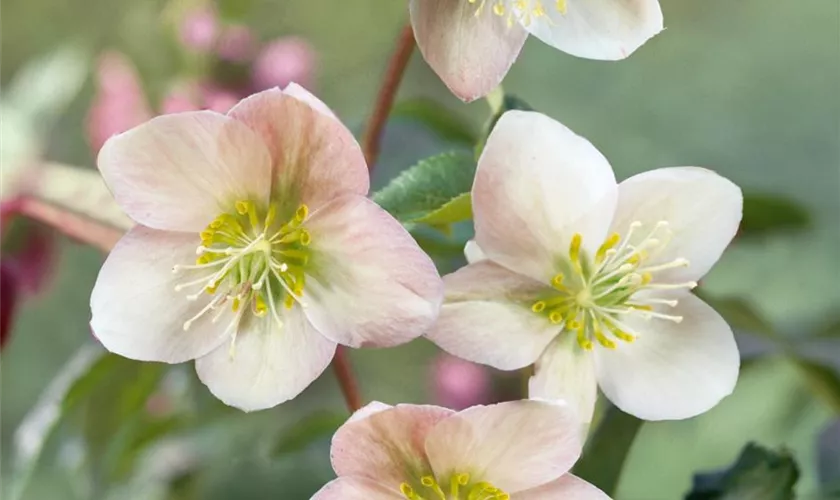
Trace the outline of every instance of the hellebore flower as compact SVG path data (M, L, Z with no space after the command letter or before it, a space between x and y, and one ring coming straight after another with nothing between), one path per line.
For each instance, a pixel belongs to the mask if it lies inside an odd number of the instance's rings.
M118 204L139 224L117 244L102 267L91 297L92 330L108 350L133 359L177 363L195 359L198 377L225 403L245 410L266 409L296 396L327 367L338 343L352 347L397 345L421 335L437 317L443 287L433 264L397 221L366 197L370 181L361 150L352 135L322 102L294 83L283 91L273 89L245 98L226 115L206 110L161 116L108 140L99 154L98 165Z
M356 412L334 435L331 448L332 465L338 477L314 495L313 500L539 500L550 498L568 498L578 500L608 500L607 495L588 483L567 473L581 454L579 427L573 412L563 403L526 400L474 407L458 412L436 406L403 404L394 407L374 402Z
M596 381L605 395L623 411L648 420L689 418L708 410L733 391L739 368L739 354L729 325L710 307L690 292L723 252L736 233L742 214L742 191L730 181L706 169L691 167L663 168L635 175L617 185L610 164L589 142L547 116L533 112L512 111L504 114L490 135L479 162L472 192L476 238L466 251L473 263L444 278L446 294L438 323L427 336L445 350L460 357L510 371L536 362L536 372L529 385L532 398L561 398L579 405L582 420L589 421L596 396Z
M419 48L428 63L455 95L465 101L471 101L488 93L499 84L517 57L529 33L551 46L572 55L589 59L616 60L625 58L663 29L663 19L658 0L410 0L411 21Z

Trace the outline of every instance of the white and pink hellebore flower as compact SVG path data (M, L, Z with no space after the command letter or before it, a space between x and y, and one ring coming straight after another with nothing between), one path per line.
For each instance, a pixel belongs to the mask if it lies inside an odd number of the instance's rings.
M337 346L390 346L406 342L424 333L438 315L443 286L433 264L397 221L366 197L369 187L368 171L359 147L352 135L321 101L294 83L282 91L274 88L246 98L225 114L201 111L160 116L106 141L97 163L118 204L138 223L114 248L101 270L91 297L92 331L108 350L133 359L174 363L195 359L198 376L219 399L246 411L270 407L294 397L319 376L332 359Z
M338 477L315 494L312 500L534 500L558 499L581 500L609 500L608 496L592 485L568 473L581 452L579 424L573 411L564 403L528 400L473 407L459 412L436 406L404 404L393 407L380 403L372 403L355 413L333 436L331 451L332 465Z
M476 236L465 252L472 263L445 278L445 301L438 321L428 337L453 355L508 371L536 363L536 373L530 382L530 397L564 399L578 405L582 420L590 421L599 385L604 394L623 411L648 420L689 418L708 410L733 391L739 371L739 354L729 325L710 307L690 292L723 252L736 233L742 214L742 191L730 181L706 169L691 167L662 168L635 175L617 185L610 164L589 142L547 116L534 112L511 111L503 115L490 135L479 162L472 192Z
M419 48L427 62L456 96L466 101L471 101L488 93L499 84L517 57L530 33L552 47L578 57L603 60L617 60L625 58L663 29L663 18L658 0L410 0L411 21Z

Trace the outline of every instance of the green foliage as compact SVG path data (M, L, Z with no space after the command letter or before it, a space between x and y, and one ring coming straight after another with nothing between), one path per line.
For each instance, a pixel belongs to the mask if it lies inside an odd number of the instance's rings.
M272 451L273 455L293 454L302 450L317 440L330 436L346 421L347 416L329 412L320 412L308 416L292 425L281 434Z
M810 216L807 210L801 205L785 197L778 195L748 193L744 195L743 217L740 228L740 236L760 236L772 232L786 230L798 230L810 226Z
M583 455L572 470L574 474L597 486L609 495L613 495L617 487L623 467L633 443L643 421L633 416L623 412L614 406L610 406L594 434L591 435Z
M791 455L785 451L774 452L752 443L745 447L735 464L723 473L695 474L693 489L685 498L689 500L790 500L794 498L794 487L799 477L799 469Z
M404 224L425 223L433 225L445 225L469 219L472 213L469 207L469 194L472 184L476 166L472 158L468 155L456 153L445 153L422 160L417 164L406 170L382 189L372 196L373 200Z
M391 118L405 118L422 124L442 139L455 143L461 143L471 146L477 141L478 137L471 124L457 113L436 101L426 98L417 98L400 102L395 105L391 113Z

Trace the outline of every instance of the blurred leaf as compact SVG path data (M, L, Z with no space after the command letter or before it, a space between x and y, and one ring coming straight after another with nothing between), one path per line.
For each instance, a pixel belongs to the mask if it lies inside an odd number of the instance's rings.
M498 121L505 112L512 110L519 110L530 111L534 109L525 101L511 94L504 94L500 102L495 102L495 100L489 101L492 114L485 126L480 139L476 145L475 150L475 158L478 159L482 152L487 139ZM494 99L498 99L497 95Z
M837 318L828 323L825 327L819 329L817 333L813 335L813 338L836 338L840 339L840 318Z
M415 222L428 224L434 226L446 225L472 219L471 193L465 192L449 201L438 209L421 218L415 220Z
M445 153L422 160L417 164L406 170L381 190L373 194L372 199L401 222L405 223L428 222L423 219L431 217L431 224L445 224L459 221L470 215L464 211L464 200L455 200L470 191L475 173L475 163L469 155L456 153Z
M227 21L244 21L253 5L253 0L219 0L216 2L221 18Z
M833 369L820 363L802 358L795 358L794 361L806 379L808 387L828 405L836 415L840 415L840 377L837 372Z
M625 461L643 421L616 408L611 405L594 434L591 436L582 456L573 469L573 473L600 488L608 495L613 495L618 484Z
M745 299L738 297L714 297L707 294L698 288L695 293L703 300L713 307L718 313L722 315L733 329L746 331L768 337L775 338L776 334L771 323L758 312L754 305Z
M422 124L435 133L442 139L457 143L465 143L472 146L476 141L477 136L469 123L456 112L432 99L424 98L418 98L399 102L394 106L391 116L395 118L407 118Z
M765 194L746 194L744 197L743 216L739 231L739 235L746 237L763 235L770 232L786 230L794 230L806 228L810 223L810 216L806 209L800 204L782 196Z
M283 431L272 451L273 456L298 452L317 440L327 436L331 436L347 419L346 415L337 414L330 412L320 412L309 416L297 422Z
M750 442L744 449L735 464L727 470L722 472L695 475L692 490L685 498L689 500L790 500L794 498L794 487L799 477L799 469L790 454L785 451L773 452Z

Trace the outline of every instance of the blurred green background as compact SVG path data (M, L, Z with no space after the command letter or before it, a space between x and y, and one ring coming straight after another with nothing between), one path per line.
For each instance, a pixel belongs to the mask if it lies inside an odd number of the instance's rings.
M612 63L578 60L531 39L505 81L505 88L592 141L611 161L619 178L659 166L698 165L713 168L742 186L746 192L785 196L809 212L808 228L772 232L737 241L704 283L705 293L744 300L796 346L840 370L840 334L815 348L808 337L837 323L840 318L840 47L840 4L834 0L791 2L760 0L662 1L667 29L626 61ZM139 457L126 472L112 444L126 434L97 416L117 400L127 408L124 421L135 418L124 392L136 390L133 363L125 363L127 386L118 386L61 423L58 434L50 439L24 498L155 498L160 470L198 463L179 474L169 498L251 498L304 499L333 476L328 461L328 439L322 438L298 452L275 453L295 423L314 413L327 424L345 409L330 370L293 402L248 416L222 406L197 387L188 364L165 377L171 391L191 394L171 432L160 432L172 446L145 462ZM634 444L616 498L624 500L680 499L690 488L692 473L727 466L749 440L790 449L802 469L799 498L820 498L819 485L839 464L818 464L818 433L839 416L792 362L758 340L744 337L745 352L761 354L743 369L736 392L709 413L688 421L645 424ZM262 40L290 34L306 37L319 57L314 89L354 131L362 128L395 37L407 19L406 0L225 0L222 11L248 24ZM2 3L2 82L5 86L25 64L69 43L81 47L90 64L104 48L117 48L131 57L152 100L160 99L169 83L183 72L183 60L173 48L171 28L160 20L166 3L157 0L10 0ZM11 477L15 430L61 368L82 345L95 343L88 331L88 296L103 256L96 250L63 242L52 287L23 307L2 358L2 477ZM350 353L366 398L392 403L430 401L428 366L437 349L420 340L387 352L367 350ZM378 188L416 160L453 146L408 120L394 120L388 129L373 185ZM94 159L85 139L84 118L95 91L91 78L45 138L47 159L91 167ZM446 104L479 129L488 114L486 102L464 105L452 98L418 55L414 55L399 98L427 96ZM184 460L183 441L193 455Z

